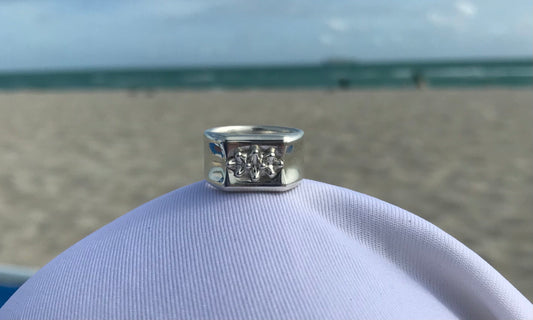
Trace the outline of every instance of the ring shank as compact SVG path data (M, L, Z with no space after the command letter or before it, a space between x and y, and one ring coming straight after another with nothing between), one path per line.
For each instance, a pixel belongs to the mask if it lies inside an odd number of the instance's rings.
M301 129L294 128L275 126L242 125L237 125L235 126L225 126L213 128L206 130L205 135L208 139L232 141L247 140L282 140L285 142L292 142L302 138L304 133Z

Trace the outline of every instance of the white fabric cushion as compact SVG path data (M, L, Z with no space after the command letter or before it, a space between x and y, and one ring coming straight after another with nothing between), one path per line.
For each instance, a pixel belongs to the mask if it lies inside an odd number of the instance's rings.
M284 193L226 193L213 189L204 181L176 190L145 204L93 233L51 261L22 286L0 310L0 319L485 319L533 319L533 305L483 259L434 225L398 207L357 192L305 179L299 187Z

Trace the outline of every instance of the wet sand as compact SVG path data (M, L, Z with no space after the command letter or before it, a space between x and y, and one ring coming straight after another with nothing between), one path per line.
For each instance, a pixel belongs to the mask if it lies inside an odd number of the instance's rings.
M222 91L198 92L167 91L147 92L115 91L78 92L0 92L0 263L39 267L91 232L141 204L166 192L202 179L202 137L203 130L217 125L240 124L273 124L299 127L306 131L306 177L350 188L379 198L404 208L430 221L457 238L486 259L529 298L533 301L533 90L490 89L486 90L387 90L332 92L322 91Z

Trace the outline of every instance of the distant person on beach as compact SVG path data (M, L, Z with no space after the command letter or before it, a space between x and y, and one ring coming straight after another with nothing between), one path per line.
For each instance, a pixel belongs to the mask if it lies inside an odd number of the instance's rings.
M426 84L424 76L421 70L415 70L413 73L412 78L414 85L419 89L426 87Z
M346 78L341 78L339 79L338 80L338 88L345 90L350 88L350 80Z

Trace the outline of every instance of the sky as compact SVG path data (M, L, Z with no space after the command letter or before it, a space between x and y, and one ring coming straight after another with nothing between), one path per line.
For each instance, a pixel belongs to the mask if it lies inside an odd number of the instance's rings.
M0 0L0 70L69 69L143 67L316 63L330 59L351 59L362 62L366 61L529 57L533 57L533 0L493 1L460 0L454 1L432 0L377 0L369 1L319 0L175 0Z

